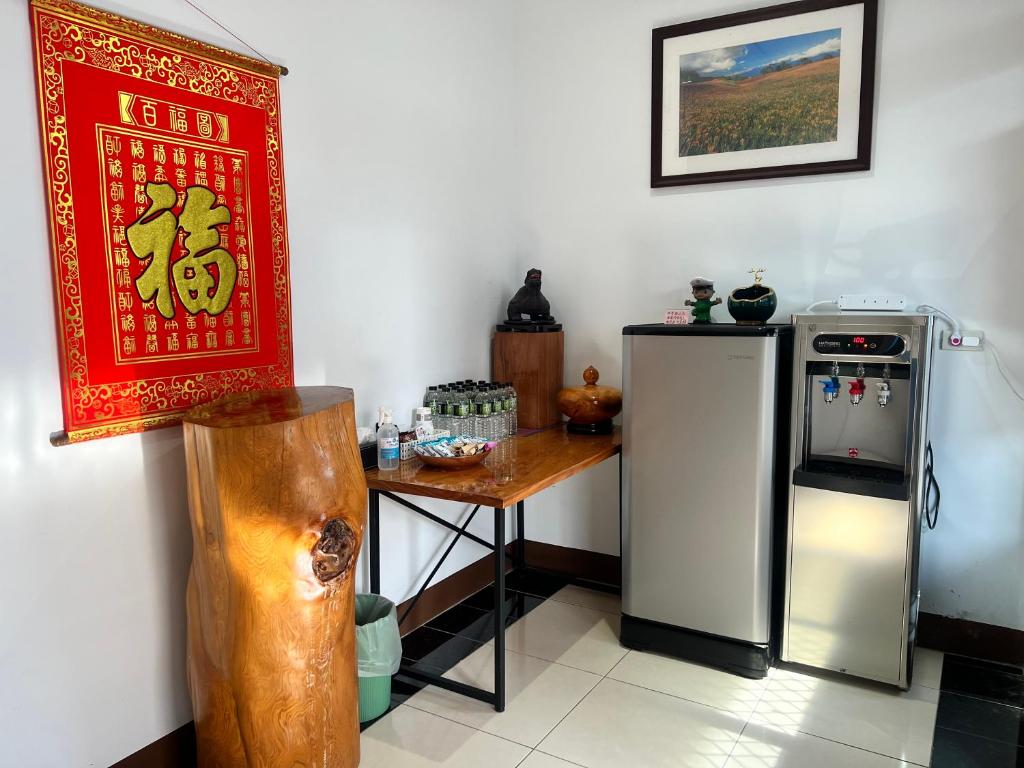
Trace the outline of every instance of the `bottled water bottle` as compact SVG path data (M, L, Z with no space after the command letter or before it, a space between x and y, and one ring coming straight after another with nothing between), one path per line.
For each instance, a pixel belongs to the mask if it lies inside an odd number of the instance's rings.
M434 420L435 429L440 430L451 430L451 423L453 411L452 393L449 387L446 385L440 387L438 391L438 402L439 414Z
M479 387L474 401L474 436L483 439L491 439L489 436L492 420L492 403L488 392L485 385L484 387Z
M453 435L466 435L472 428L470 421L470 412L471 404L463 388L458 386L453 395L453 424L452 431Z
M512 436L516 435L518 428L517 399L517 395L512 382L505 382L506 391L504 409L506 416L507 428L508 434Z
M422 406L431 409L431 415L434 415L438 413L438 405L439 387L436 385L432 385L427 388L424 396Z
M496 440L501 440L507 437L506 420L504 414L504 399L501 385L497 383L491 383L488 388L490 397L492 402L492 414L491 439Z

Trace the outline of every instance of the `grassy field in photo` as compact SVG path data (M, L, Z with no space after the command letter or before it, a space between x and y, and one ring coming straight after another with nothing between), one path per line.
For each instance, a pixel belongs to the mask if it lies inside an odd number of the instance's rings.
M828 58L742 79L724 77L680 83L680 157L836 141L837 134L840 56Z

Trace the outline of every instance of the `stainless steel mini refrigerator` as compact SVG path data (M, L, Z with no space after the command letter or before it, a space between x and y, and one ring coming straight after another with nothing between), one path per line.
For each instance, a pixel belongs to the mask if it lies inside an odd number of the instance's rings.
M753 677L766 676L775 647L774 619L781 580L775 572L773 552L784 542L785 482L792 341L791 325L641 325L624 327L623 377L624 383L622 509L623 608L621 642L628 647L665 653Z

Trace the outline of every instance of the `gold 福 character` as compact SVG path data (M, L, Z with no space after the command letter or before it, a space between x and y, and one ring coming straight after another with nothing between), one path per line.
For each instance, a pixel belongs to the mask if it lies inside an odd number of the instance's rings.
M156 334L147 334L146 339L146 353L154 353L158 352L158 343Z
M164 144L153 144L153 160L155 163L162 164L166 163L166 152Z
M194 350L198 349L198 335L194 333L190 333L186 335L186 348L190 350Z
M130 148L131 156L135 159L142 159L144 156L144 149L142 141L138 139L130 139Z
M186 153L183 147L175 147L173 151L173 161L175 165L184 165L186 162Z

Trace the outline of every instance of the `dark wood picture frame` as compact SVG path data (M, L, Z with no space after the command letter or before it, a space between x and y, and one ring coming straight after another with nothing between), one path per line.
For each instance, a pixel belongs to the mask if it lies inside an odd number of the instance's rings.
M870 170L875 78L878 0L799 0L792 2L653 29L652 38L651 180L651 187L656 188L731 181L766 179L784 177ZM673 175L664 175L662 165L662 122L664 83L664 44L667 40L692 34L859 4L864 7L857 145L856 158L819 162L810 162Z

